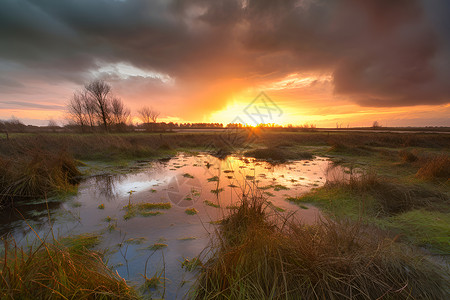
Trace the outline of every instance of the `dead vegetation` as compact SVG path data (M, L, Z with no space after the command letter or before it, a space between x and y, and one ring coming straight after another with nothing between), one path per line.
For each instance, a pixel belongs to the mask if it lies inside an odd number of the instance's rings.
M269 217L261 198L244 198L240 206L224 219L219 228L216 241L212 247L213 253L203 267L192 297L196 299L373 299L377 298L400 299L440 299L445 295L448 284L443 271L407 246L398 243L378 230L359 223L341 220L325 220L313 226L306 226L291 220Z
M123 279L105 265L99 252L88 250L88 246L92 243L92 237L77 237L71 240L72 246L66 246L56 241L52 243L40 241L36 246L25 249L17 245L14 240L5 239L0 260L0 299L138 299L135 291L127 285Z
M36 149L34 151L30 151L18 157L0 157L0 167L2 171L0 174L0 200L9 201L26 198L26 199L41 198L54 195L61 192L66 192L72 190L79 180L80 173L77 168L75 160L65 151L56 152L49 152Z

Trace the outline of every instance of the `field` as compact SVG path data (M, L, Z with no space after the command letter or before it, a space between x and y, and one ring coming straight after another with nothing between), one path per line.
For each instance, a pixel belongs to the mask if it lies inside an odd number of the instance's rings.
M283 191L286 187L280 184L256 189L238 185L241 194L231 208L225 209L218 201L223 190L222 177L231 177L231 169L207 180L208 188L217 201L213 201L192 190L184 202L200 197L208 210L220 210L221 221L210 220L214 229L208 246L196 258L183 262L195 274L187 297L198 299L288 299L296 298L367 299L383 297L391 299L443 299L449 293L450 213L450 135L446 133L414 133L321 131L297 132L252 129L237 131L106 134L13 134L0 140L0 197L3 214L7 214L36 200L49 198L64 202L77 193L80 184L101 174L127 175L140 169L144 163L155 161L170 161L180 153L194 157L207 153L221 161L232 153L244 161L255 158L276 168L292 161L300 161L304 165L318 157L333 161L323 173L323 182L311 182L306 192ZM83 244L76 250L59 237L40 241L35 249L15 244L13 239L5 235L0 264L2 283L0 289L1 298L9 299L29 295L31 289L41 290L36 295L59 293L72 297L85 288L88 296L103 292L104 298L147 296L166 284L162 270L153 270L154 277L147 277L147 266L143 275L146 292L126 285L122 279L107 271L99 251L106 253L109 249L92 248ZM130 189L128 204L123 206L124 217L146 220L162 217L175 209L163 200L156 203L133 203L134 191ZM37 287L35 282L44 282L25 275L30 265L53 256L64 269L62 280L52 271L55 265L45 266L42 272L53 285L44 283ZM305 224L271 202L295 204L299 210L318 207L323 218L315 224ZM57 284L61 280L71 283L71 275L88 278L86 286ZM83 275L87 259L103 277L93 274ZM179 212L186 218L194 218L198 211L189 207ZM168 242L161 240L153 244L153 251L165 251ZM94 290L90 281L106 281L104 291ZM185 180L196 180L200 175L183 171L182 176ZM94 209L109 212L108 203L101 203ZM113 231L118 222L108 216L109 229ZM69 273L66 263L80 272ZM175 171L183 166L176 163L170 166ZM255 176L247 175L247 181L256 182ZM30 282L20 288L20 280ZM157 194L156 186L149 193ZM77 251L83 252L83 260Z

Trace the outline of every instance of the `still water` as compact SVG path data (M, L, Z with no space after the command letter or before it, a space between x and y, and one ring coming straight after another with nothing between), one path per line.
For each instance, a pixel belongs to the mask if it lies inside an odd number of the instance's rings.
M142 162L139 169L127 174L103 174L90 177L79 185L78 193L62 202L58 199L51 199L47 202L39 202L19 208L21 215L16 212L2 215L0 223L0 235L8 234L24 245L36 239L30 226L42 237L49 236L51 227L56 236L76 235L90 233L100 235L101 242L96 248L107 249L107 263L121 276L137 287L143 284L145 274L148 278L160 273L166 278L165 285L155 290L145 291L157 297L163 295L169 299L183 298L195 280L195 272L189 272L182 268L182 261L198 256L208 245L220 220L240 201L243 191L256 190L261 193L272 203L269 208L281 214L289 214L295 211L295 217L304 223L314 223L320 215L319 209L309 205L300 207L285 199L298 196L325 183L327 171L331 163L328 159L319 157L311 160L294 161L286 164L273 165L267 162L235 156L230 156L222 160L206 154L194 155L180 154L167 161ZM136 211L134 215L129 213L128 205L135 207L143 203L170 203L171 208ZM184 210L194 208L198 213L190 216ZM152 247L155 243L162 244L163 248L156 250Z

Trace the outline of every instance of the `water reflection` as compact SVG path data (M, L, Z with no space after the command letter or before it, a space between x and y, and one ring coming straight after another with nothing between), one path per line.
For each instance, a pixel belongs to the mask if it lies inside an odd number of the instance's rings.
M166 297L170 299L184 296L195 277L195 273L185 272L181 267L181 262L187 257L191 258L196 256L207 246L216 227L216 221L221 219L229 212L229 208L237 204L245 191L252 189L266 196L278 213L290 214L294 211L296 217L304 222L313 223L321 213L316 208L309 205L300 207L284 199L288 197L295 197L325 183L329 161L324 158L292 162L287 164L273 165L263 161L233 156L221 159L205 154L194 156L181 154L167 161L145 162L145 167L136 172L124 175L116 175L106 174L90 178L81 184L77 196L62 204L55 204L49 208L53 216L53 230L60 235L67 235L94 232L100 234L102 241L98 248L109 250L108 261L121 276L138 284L142 284L145 266L147 262L147 276L151 276L164 268L166 273ZM2 218L2 223L9 225L8 229L3 228L3 232L8 231L14 236L27 236L27 224L22 221L11 222ZM144 207L150 203L170 203L171 209L157 209L131 215L128 207ZM41 224L37 231L44 236L49 229L48 224L43 217ZM168 245L160 250L155 251L152 247L156 243ZM188 208L197 210L197 215L189 215L184 211Z

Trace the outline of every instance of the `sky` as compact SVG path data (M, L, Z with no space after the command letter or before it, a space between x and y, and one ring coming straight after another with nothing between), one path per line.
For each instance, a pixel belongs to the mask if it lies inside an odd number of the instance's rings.
M101 79L110 84L115 95L121 98L135 117L140 106L150 106L161 112L160 120L170 122L217 122L225 124L241 120L250 124L251 110L266 109L264 122L283 124L314 124L319 127L371 126L375 120L384 126L450 126L450 1L444 0L214 0L0 0L0 119L18 118L27 124L44 125L51 119L63 125L66 117L66 105L73 93L92 80Z

